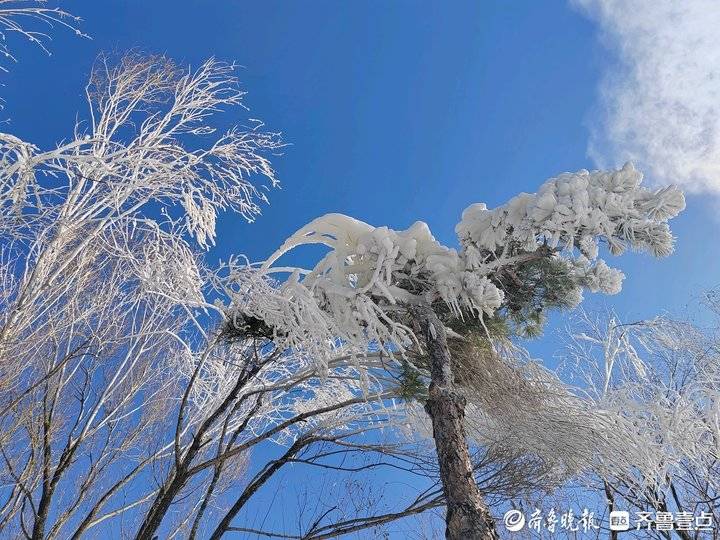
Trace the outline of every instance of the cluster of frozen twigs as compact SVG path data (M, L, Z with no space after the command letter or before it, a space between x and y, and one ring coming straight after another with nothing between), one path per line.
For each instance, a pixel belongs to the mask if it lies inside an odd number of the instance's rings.
M72 137L51 150L41 149L10 134L0 134L0 232L2 236L0 332L0 530L31 538L79 538L111 530L129 513L138 524L131 534L150 540L160 528L171 537L221 536L232 527L234 517L275 473L289 463L313 464L334 455L327 447L338 444L334 454L352 455L364 448L352 438L375 429L398 414L385 406L386 389L350 356L337 356L321 378L309 353L275 341L266 327L251 327L230 313L236 277L206 268L202 251L214 242L216 215L227 209L254 220L265 198L260 181L271 187L278 183L268 158L284 145L279 136L256 125L215 132L213 116L243 104L231 65L211 59L195 70L181 68L165 58L131 55L115 60L99 58L87 89L90 117L76 125ZM303 535L326 534L346 526L340 509L322 520L310 515ZM256 446L270 443L282 453L266 463L247 465L247 456ZM435 491L407 503L409 515L440 504ZM217 506L232 486L235 504ZM351 526L373 526L375 515ZM379 355L368 355L365 364L371 367ZM381 448L366 450L386 460Z
M37 46L47 54L51 54L48 43L51 39L50 32L56 27L63 27L73 32L78 36L89 37L80 30L80 18L58 7L48 7L45 0L32 0L28 1L16 0L0 0L0 55L13 62L18 61L9 44L13 36L18 36ZM6 67L0 66L0 70L7 71Z
M709 327L664 317L631 323L621 323L614 315L599 317L582 313L571 330L564 354L564 371L597 409L615 421L613 428L617 440L632 451L608 456L594 467L590 484L604 491L609 505L628 506L637 511L710 513L716 523L720 515L717 504L720 488L720 346L717 333L717 320L713 318ZM719 312L716 293L707 293L706 306L717 316Z

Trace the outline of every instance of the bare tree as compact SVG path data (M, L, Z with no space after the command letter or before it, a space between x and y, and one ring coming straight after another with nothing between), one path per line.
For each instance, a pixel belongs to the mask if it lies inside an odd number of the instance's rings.
M0 349L3 475L11 487L2 504L4 526L14 521L29 538L55 537L69 519L91 501L89 490L98 488L103 473L118 474L117 460L127 460L161 418L144 412L153 403L167 401L172 380L168 359L178 347L177 337L195 326L202 302L203 268L190 239L202 248L213 240L215 212L228 207L251 219L260 211L256 201L265 197L249 181L253 174L264 175L273 186L277 181L265 155L281 147L279 137L256 126L248 129L235 128L218 136L207 120L222 107L240 105L243 93L236 88L231 66L211 59L196 71L182 71L165 58L130 55L113 67L104 56L98 62L87 90L91 121L78 124L70 141L46 152L9 134L1 134L0 188L3 286ZM66 478L78 478L73 502L67 502L51 525L47 521L60 485L68 498ZM77 471L81 456L90 460Z

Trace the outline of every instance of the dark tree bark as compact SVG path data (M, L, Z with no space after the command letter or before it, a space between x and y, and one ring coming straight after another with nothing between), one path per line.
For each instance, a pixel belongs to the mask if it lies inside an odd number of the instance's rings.
M609 513L613 512L615 508L614 500L614 496L610 484L606 481L604 481L604 490L606 495ZM610 540L618 540L618 532L614 530L610 530Z
M451 540L498 540L498 536L493 519L474 479L464 423L466 402L463 396L455 391L445 327L430 307L419 309L419 323L424 337L431 366L431 383L425 408L431 419L442 484L447 503L446 524L446 539Z

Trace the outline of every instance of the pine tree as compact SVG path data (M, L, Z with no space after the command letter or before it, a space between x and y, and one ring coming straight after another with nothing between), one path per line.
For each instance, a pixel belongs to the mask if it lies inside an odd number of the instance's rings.
M447 539L488 539L497 537L493 521L475 482L465 431L465 399L461 387L474 384L473 392L483 392L483 380L471 380L475 362L493 359L493 339L512 336L531 337L541 332L547 311L555 308L570 309L581 303L583 289L610 294L619 293L624 275L598 258L600 242L615 256L629 248L664 257L672 252L674 242L667 221L684 209L684 195L674 187L656 190L641 187L642 175L629 164L619 170L565 173L544 183L537 194L521 194L492 211L480 203L466 209L456 229L461 246L459 251L437 243L426 224L417 222L404 232L373 226L339 214L325 215L299 230L262 266L261 276L291 271L290 277L271 298L243 302L243 310L282 331L285 340L316 355L320 364L343 346L355 353L380 349L401 364L400 395L421 397L432 423L447 508ZM305 244L326 244L331 250L301 279L299 269L274 266L278 258L292 249ZM426 393L415 370L430 376Z

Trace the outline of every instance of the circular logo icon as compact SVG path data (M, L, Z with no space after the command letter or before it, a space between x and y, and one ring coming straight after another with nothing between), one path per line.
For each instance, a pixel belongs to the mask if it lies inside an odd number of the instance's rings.
M519 531L524 527L525 523L525 515L519 510L514 509L507 511L504 515L504 524L507 530L513 532Z

